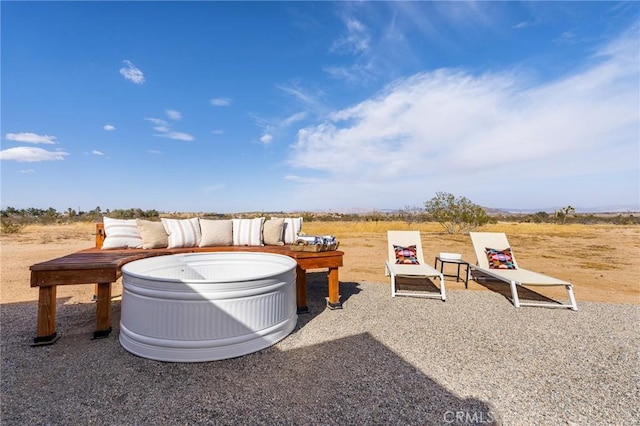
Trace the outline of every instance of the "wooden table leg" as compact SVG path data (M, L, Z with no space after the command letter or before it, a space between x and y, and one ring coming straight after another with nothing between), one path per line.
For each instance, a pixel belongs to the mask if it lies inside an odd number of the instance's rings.
M306 271L299 266L296 266L296 288L297 310L297 314L304 313L308 313L309 311L307 304L307 290L306 275Z
M96 329L93 335L94 339L106 338L111 333L111 323L110 319L111 315L111 283L98 283L97 288L96 311Z
M58 339L55 327L56 315L56 286L48 286L46 287L39 287L39 294L37 320L37 334L34 339L33 346L49 345L54 343Z
M340 302L339 285L339 281L338 268L329 268L328 279L328 289L329 295L327 304L330 309L342 309L342 303Z

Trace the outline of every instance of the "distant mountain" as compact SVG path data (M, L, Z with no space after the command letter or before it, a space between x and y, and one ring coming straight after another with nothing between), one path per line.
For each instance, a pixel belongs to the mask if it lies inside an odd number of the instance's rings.
M584 214L593 213L633 213L640 212L640 205L611 205L609 206L585 207L575 207L575 212ZM485 208L489 214L491 210L497 210L498 212L502 212L515 214L520 213L532 213L543 212L552 213L566 206L558 206L556 207L537 208L529 209L505 208L493 209Z
M589 207L575 207L576 213L585 214L594 213L592 214L615 213L640 213L640 205L613 205L609 206ZM377 209L353 207L354 208L334 209L329 209L325 210L321 209L312 210L311 213L324 214L329 213L340 214L365 215L374 213L385 214L399 214L401 209ZM539 212L545 212L553 214L556 211L567 206L522 209L516 208L495 208L483 206L489 215L524 214L531 214Z

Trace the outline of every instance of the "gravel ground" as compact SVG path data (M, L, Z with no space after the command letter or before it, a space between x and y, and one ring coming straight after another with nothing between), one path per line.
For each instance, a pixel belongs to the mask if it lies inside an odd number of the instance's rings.
M635 425L640 415L639 306L581 302L578 311L541 308L515 308L501 294L490 291L449 290L447 302L404 297L390 298L388 283L341 283L344 310L325 310L326 280L321 274L309 274L309 314L299 316L298 325L291 335L268 349L239 358L214 362L185 364L156 362L127 353L118 343L120 302L114 301L112 319L114 330L106 340L89 340L94 326L94 304L65 305L59 298L57 329L62 338L53 346L30 347L35 328L37 302L1 305L1 425L61 424L152 425L165 424L399 424L607 425Z

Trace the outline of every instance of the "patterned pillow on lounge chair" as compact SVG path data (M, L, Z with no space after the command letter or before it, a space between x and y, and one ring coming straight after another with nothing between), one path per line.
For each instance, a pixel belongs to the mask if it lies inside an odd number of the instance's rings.
M485 248L485 250L489 264L489 269L510 269L514 270L516 267L513 261L513 258L510 247L503 250L498 250L490 248Z
M393 245L395 253L396 264L409 264L418 265L419 263L417 256L417 245L412 245L405 247L397 245Z

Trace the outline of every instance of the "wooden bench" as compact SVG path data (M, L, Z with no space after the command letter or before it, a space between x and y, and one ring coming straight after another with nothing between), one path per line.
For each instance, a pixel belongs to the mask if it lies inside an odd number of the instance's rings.
M99 222L96 226L96 246L66 256L35 264L30 266L31 276L31 287L39 287L37 330L33 346L54 344L58 337L56 331L56 288L60 285L96 284L96 326L93 335L94 339L107 337L111 330L111 285L121 277L121 267L128 262L153 256L182 253L240 251L266 252L286 255L296 260L297 264L296 275L297 303L298 313L308 312L306 271L313 269L328 269L328 293L327 306L333 310L343 307L340 301L338 268L343 266L343 251L310 252L294 251L288 246L232 246L196 247L173 249L141 249L101 250L105 237L103 224Z

